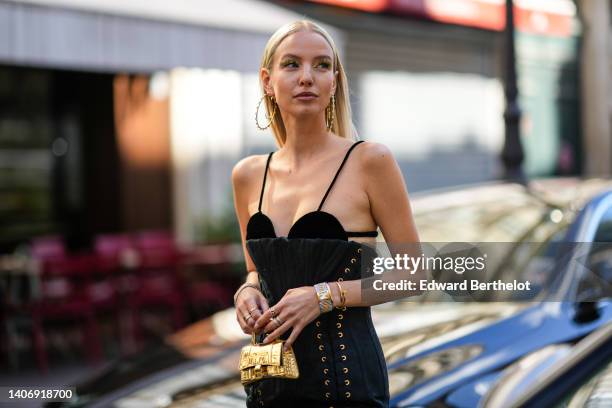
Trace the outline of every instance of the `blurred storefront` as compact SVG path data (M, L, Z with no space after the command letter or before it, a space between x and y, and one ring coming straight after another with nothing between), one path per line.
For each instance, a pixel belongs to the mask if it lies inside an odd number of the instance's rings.
M496 179L500 171L498 157L503 140L503 60L501 31L504 23L503 0L441 0L285 1L229 0L204 3L198 0L137 2L114 0L0 0L0 246L4 249L35 235L61 232L79 247L97 233L171 228L183 242L210 238L210 226L226 235L233 215L229 177L233 164L242 156L270 151L275 145L271 133L257 131L252 118L260 95L257 72L264 46L271 33L284 23L306 17L322 23L332 33L347 68L356 123L361 138L388 144L398 160L411 191ZM523 118L521 130L526 156L525 169L529 176L579 173L582 166L577 67L579 30L574 5L570 0L516 1L518 74Z
M10 247L14 243L36 236L54 232L65 233L69 245L75 247L87 244L89 230L109 231L119 227L119 199L118 179L120 168L113 124L113 78L110 74L77 72L5 65L0 67L0 221L0 244Z
M495 179L500 175L499 155L504 138L503 49L502 31L505 23L505 0L365 0L359 1L314 0L310 1L275 1L275 3L338 27L346 33L346 62L353 93L358 130L364 138L385 143L392 148L401 166L409 188L413 191ZM575 6L571 0L515 0L517 64L522 112L521 135L526 157L524 168L529 177L557 174L576 174L580 172L581 148L579 118L578 47L579 31Z
M0 185L0 249L7 250L35 235L62 234L75 249L89 245L92 236L102 233L172 228L182 241L193 241L202 221L222 215L232 192L228 182L232 164L253 146L273 146L273 138L248 129L258 97L257 80L258 65L267 39L280 25L303 16L263 1L245 0L168 2L161 0L142 2L115 0L13 0L0 2ZM328 27L342 46L342 34Z

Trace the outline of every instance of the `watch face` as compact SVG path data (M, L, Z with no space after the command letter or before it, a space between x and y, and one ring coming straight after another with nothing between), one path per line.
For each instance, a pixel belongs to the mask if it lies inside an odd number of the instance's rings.
M330 289L328 284L324 282L313 285L316 289L319 300L319 306L321 313L329 312L333 307L333 303Z

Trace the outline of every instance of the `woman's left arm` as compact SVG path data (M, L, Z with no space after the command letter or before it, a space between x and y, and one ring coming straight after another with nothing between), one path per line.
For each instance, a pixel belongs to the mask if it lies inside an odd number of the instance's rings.
M398 164L388 147L379 143L365 142L359 158L364 181L364 187L368 197L372 216L383 234L385 242L389 248L391 256L409 254L413 256L420 252L420 240L413 217L406 184ZM342 281L342 289L346 291L346 306L370 306L394 299L418 295L422 293L419 289L403 291L363 297L364 292L362 280ZM420 270L414 275L407 276L405 271L393 271L385 272L388 281L399 280L403 278L407 278L415 282L425 278L424 271ZM365 287L372 287L370 280ZM339 292L333 300L339 299Z
M370 203L370 210L375 222L379 227L387 243L419 244L420 242L413 218L406 185L399 167L391 152L385 145L372 142L364 142L361 147L358 157L360 169L364 182L364 187ZM292 344L303 328L320 314L318 296L313 286L290 289L278 303L268 310L257 320L255 328L261 328L268 333L265 342L270 342L292 327L292 332L286 343L286 347ZM370 306L381 302L376 302L371 299L362 299L362 280L342 281L342 288L345 292L345 303L346 307L357 306ZM340 304L340 295L338 286L329 281L334 306ZM273 312L283 320L279 327L271 320ZM411 295L417 295L421 293L417 290Z
M364 179L364 187L369 199L372 216L382 232L386 242L419 243L420 241L414 222L406 184L398 164L392 154L389 148L380 143L366 142L360 156L360 162Z

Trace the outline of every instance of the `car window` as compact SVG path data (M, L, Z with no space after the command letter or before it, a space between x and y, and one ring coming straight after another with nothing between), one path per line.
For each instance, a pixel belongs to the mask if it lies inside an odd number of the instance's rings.
M579 283L577 295L578 299L585 301L594 301L599 299L612 297L612 205L604 214L596 231L594 241L590 248L586 264L587 268L586 273L583 274Z
M599 242L612 243L612 206L607 209L607 210L603 216L598 227L594 240L595 242Z
M478 243L488 243L481 247L487 254L487 273L489 280L500 279L510 282L514 279L521 281L531 281L536 289L526 294L518 291L509 292L495 291L480 294L472 300L487 301L502 301L525 300L525 295L533 299L545 285L553 270L553 265L558 247L555 243L562 241L573 218L573 213L564 213L560 209L549 206L529 196L497 201L475 202L470 205L451 207L418 214L415 218L423 242L442 242L444 234L458 241ZM450 300L449 295L439 291L428 291L420 297L424 301Z
M529 281L533 290L529 292L529 296L533 298L546 288L553 277L555 270L555 264L560 251L563 247L562 243L567 232L569 224L542 223L528 239L518 244L516 252L514 251L508 262L500 275L504 281L511 281L515 279L518 281ZM521 292L516 291L509 293L510 298L507 300L516 300L523 295ZM535 234L548 234L537 239Z

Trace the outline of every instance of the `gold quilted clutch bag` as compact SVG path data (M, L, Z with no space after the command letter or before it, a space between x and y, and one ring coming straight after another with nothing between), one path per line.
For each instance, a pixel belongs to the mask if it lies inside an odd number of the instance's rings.
M241 384L248 384L264 378L269 378L273 377L277 378L296 379L299 377L299 372L296 359L292 347L283 353L282 348L285 341L277 338L272 343L264 345L256 343L255 333L252 334L252 343L241 348L240 362Z

